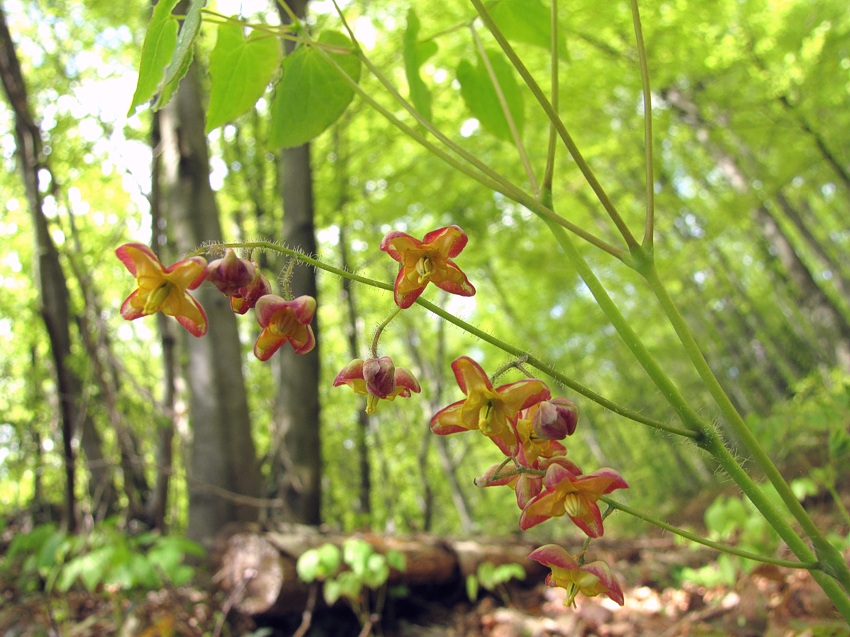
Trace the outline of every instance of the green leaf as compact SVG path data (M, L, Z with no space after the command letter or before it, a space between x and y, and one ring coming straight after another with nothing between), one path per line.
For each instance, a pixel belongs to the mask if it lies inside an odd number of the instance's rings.
M466 590L468 598L470 602L474 602L478 599L479 585L478 578L473 574L469 574L466 578Z
M359 578L364 578L367 567L367 562L370 556L374 554L374 550L368 542L358 538L348 538L343 545L343 558L345 562Z
M320 564L320 559L318 551L314 548L303 553L298 559L296 563L296 571L299 578L303 581L307 583L313 582L317 577Z
M363 581L368 588L377 589L386 583L390 570L385 557L380 554L374 553L368 556L363 576Z
M325 581L323 588L323 595L326 602L330 607L339 599L342 594L342 587L339 581L335 579Z
M179 27L178 19L171 13L179 0L161 0L155 5L143 44L136 89L133 98L128 114L132 115L138 106L148 101L156 94L162 80L165 69L172 57L176 46Z
M437 43L432 40L424 42L417 41L420 28L420 22L413 9L409 9L407 16L407 26L403 38L403 57L406 77L408 84L411 101L416 109L428 120L432 119L431 98L430 91L420 75L420 68L428 58L434 55L438 49Z
M320 561L318 574L320 578L326 578L332 576L338 570L341 560L341 553L339 548L333 544L327 543L316 549L319 556Z
M279 65L281 52L278 39L253 30L246 40L241 24L225 21L218 26L216 44L210 56L209 72L211 80L206 133L234 119L252 107L263 93Z
M461 85L461 94L469 109L487 131L506 141L512 141L511 131L500 100L487 69L479 55L477 67L467 60L461 61L457 69L457 78ZM496 52L487 51L487 56L518 131L521 133L524 125L524 106L523 95L509 63Z
M336 68L334 61L352 80L359 81L361 62L353 52L343 53L336 51L326 54L315 45L302 45L286 58L282 65L282 77L277 86L271 109L271 121L268 145L272 148L299 146L313 139L339 118L353 99L354 90ZM351 49L351 42L344 34L333 31L326 31L319 37L319 43L345 49Z
M541 0L501 0L490 7L490 14L498 27L509 40L531 44L549 50L551 43L551 26L550 9L542 5Z
M394 549L387 550L386 557L387 561L390 567L400 572L406 572L406 559L403 553Z
M180 29L173 55L166 71L161 90L153 107L155 111L166 105L178 87L179 83L186 74L191 64L193 57L195 40L200 32L201 20L201 11L207 0L191 0L191 4Z

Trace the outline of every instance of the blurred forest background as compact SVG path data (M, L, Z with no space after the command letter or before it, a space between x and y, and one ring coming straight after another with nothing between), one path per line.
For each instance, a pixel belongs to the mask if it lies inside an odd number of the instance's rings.
M382 339L382 351L416 374L424 391L412 399L385 403L369 418L360 397L330 384L349 359L366 356L372 330L392 309L392 295L300 266L292 287L296 296L316 289L318 349L302 361L281 354L263 365L250 352L259 327L249 315L236 320L217 292L199 294L210 316L211 335L194 340L170 320L122 321L118 309L135 284L113 251L128 240L152 245L169 264L208 240L278 239L369 277L391 282L397 265L377 249L390 229L420 236L441 225L460 224L471 240L458 261L478 290L473 299L447 298L431 287L425 296L480 328L541 357L594 391L655 419L674 421L674 414L634 362L574 272L551 265L559 248L543 223L524 209L455 172L398 132L360 100L310 145L284 151L267 149L269 101L207 135L203 129L205 73L216 32L205 28L193 68L169 107L128 114L151 5L138 0L3 0L0 40L5 97L0 103L0 340L0 510L7 526L26 513L76 529L93 529L108 519L122 528L172 530L205 543L231 520L320 523L342 530L511 535L518 531L511 490L477 489L471 481L499 456L477 436L434 437L426 424L437 409L461 397L448 365L458 355L470 355L491 371L507 361L506 355L416 307L397 318ZM810 496L829 500L848 484L842 439L850 423L850 12L841 0L653 0L640 5L653 88L657 222L656 256L661 271L724 387L781 469ZM645 179L640 75L628 2L564 1L560 111L577 143L629 223L641 224ZM578 464L615 467L630 482L624 501L662 517L694 524L728 483L701 452L558 389L578 404L581 419L569 453ZM472 153L519 181L524 178L509 141L463 107L459 78L475 72L471 38L453 35L475 15L465 1L415 2L423 74L433 93L431 118ZM632 324L688 397L710 414L715 409L638 278L605 255L587 249L587 256ZM411 23L410 2L350 0L344 9L368 54L407 95L401 54ZM569 160L561 157L555 184L560 214L603 235L597 201ZM533 163L543 165L548 131L530 98L517 91L522 134ZM215 10L280 21L275 3L218 1ZM311 23L335 24L331 2L314 0L307 9ZM608 534L644 533L647 527L615 515ZM520 50L545 70L545 54L530 32ZM272 281L286 264L272 254L255 255ZM544 525L534 532L542 538L563 532Z

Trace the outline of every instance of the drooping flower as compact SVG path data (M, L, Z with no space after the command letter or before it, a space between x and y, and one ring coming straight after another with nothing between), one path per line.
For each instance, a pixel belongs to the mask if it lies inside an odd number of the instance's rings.
M394 299L397 306L403 309L410 307L421 294L429 282L448 292L463 296L471 296L475 294L475 289L461 270L451 259L462 251L468 240L467 236L459 226L452 225L430 232L420 241L402 232L390 232L382 240L380 248L401 264L394 286Z
M435 414L429 425L435 434L444 435L477 429L496 443L506 455L512 456L518 445L514 424L520 411L550 397L549 388L540 380L526 379L494 388L486 373L475 361L463 355L452 363L453 372L460 388L467 397L444 408Z
M538 439L561 440L575 432L578 421L578 411L574 402L566 398L557 397L539 403L531 417L534 434Z
M192 257L178 262L165 268L149 247L138 243L128 243L116 248L116 254L136 279L138 287L124 301L120 310L122 316L129 321L159 312L173 317L194 336L199 337L207 333L207 319L204 309L188 292L197 288L206 278L206 260L201 257Z
M254 272L254 276L247 285L238 289L236 294L230 296L231 307L235 313L242 315L255 306L261 297L272 294L272 288L270 283L266 277L260 271L258 267L254 264L255 268Z
M211 261L207 266L207 279L215 285L217 289L228 297L241 296L240 291L250 284L257 274L257 268L251 261L237 256L233 249L227 248L224 257Z
M596 561L582 565L562 547L552 544L548 544L540 547L531 553L528 557L552 569L546 580L546 585L553 587L563 587L567 593L565 604L569 606L574 605L575 597L580 593L592 597L603 593L616 603L622 606L624 602L624 596L621 586L613 575L608 564L602 561Z
M617 489L628 488L626 481L613 469L604 468L583 476L557 463L549 465L543 480L543 490L528 503L520 516L520 529L526 530L550 518L561 516L566 513L577 526L591 538L601 537L604 532L602 517L597 502L600 497Z
M262 361L268 360L284 343L290 342L296 354L306 354L315 347L315 338L310 324L316 311L316 301L313 297L304 295L288 302L278 295L266 294L256 302L256 314L259 325L263 328L254 346L255 356Z
M419 383L409 370L395 366L390 357L383 356L379 358L354 359L340 371L334 381L333 386L348 385L357 393L367 396L366 412L372 414L376 412L378 401L382 399L391 401L398 397L410 397L411 393L419 393L421 389Z
M533 419L539 405L547 404L547 400L533 405L522 413L516 423L516 429L518 448L515 457L518 464L525 467L534 467L539 458L551 458L557 456L565 455L567 451L565 446L556 440L542 438L538 437L533 426Z

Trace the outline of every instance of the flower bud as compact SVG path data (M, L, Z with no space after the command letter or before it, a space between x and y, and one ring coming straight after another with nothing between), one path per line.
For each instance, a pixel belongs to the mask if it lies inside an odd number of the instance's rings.
M239 296L239 289L250 284L256 275L256 269L253 263L243 258L237 257L235 252L228 248L223 258L214 260L207 265L207 277L225 296Z
M389 356L384 356L379 358L371 358L364 361L363 366L363 377L366 383L368 393L379 398L386 398L394 392L396 384L395 381L395 367Z
M269 280L255 268L254 277L248 284L238 289L236 293L230 297L231 301L231 306L234 312L243 315L250 309L254 307L260 298L273 292Z
M577 407L570 399L556 397L539 403L537 411L533 415L532 424L534 435L540 439L551 440L560 440L574 433L577 425L578 417Z

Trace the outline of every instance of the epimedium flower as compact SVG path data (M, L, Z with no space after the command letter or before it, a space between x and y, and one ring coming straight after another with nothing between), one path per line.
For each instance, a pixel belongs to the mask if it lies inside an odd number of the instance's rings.
M605 468L583 475L575 472L558 463L549 466L543 479L543 490L528 503L520 516L520 529L526 530L550 518L561 516L566 513L579 528L591 538L601 537L604 532L602 517L597 502L600 497L617 489L628 488L626 481L614 470Z
M514 424L520 411L550 397L549 388L540 380L526 379L494 388L486 373L473 359L462 355L452 363L452 369L459 386L467 398L454 403L437 412L429 423L432 433L444 435L477 429L496 443L505 455L512 456L518 445Z
M537 438L545 440L560 440L575 433L578 421L578 411L574 402L566 398L554 397L549 400L540 402L531 416L532 426L534 434Z
M305 295L289 301L272 294L265 294L256 303L256 314L259 325L263 328L254 346L255 356L262 361L268 360L284 343L290 342L296 354L306 354L315 347L315 338L310 324L316 311L316 301L313 297Z
M250 309L256 305L260 298L272 294L272 287L268 280L255 265L254 276L249 283L245 286L238 288L237 293L230 297L231 306L234 312L243 316Z
M528 557L552 569L545 582L549 587L560 587L565 589L567 594L564 605L574 605L575 597L580 593L590 597L604 594L621 606L624 604L624 596L622 588L612 573L608 564L602 561L595 561L582 565L570 554L559 545L549 544L540 547L531 553Z
M550 458L565 455L567 451L565 446L556 440L539 437L533 425L538 406L547 404L547 401L543 401L525 410L516 423L516 430L518 446L515 458L518 464L527 467L533 467L539 458Z
M241 296L240 289L246 288L255 278L257 274L255 265L247 259L238 257L233 249L227 248L223 257L212 261L207 266L207 279L215 285L217 289L228 297Z
M493 465L481 476L477 477L473 482L480 487L500 486L505 485L514 489L519 510L523 510L533 498L537 496L543 489L543 479L542 475L551 464L559 464L575 474L582 474L581 470L578 466L563 455L554 457L537 459L531 467L512 467L504 461Z
M403 309L410 307L421 294L429 282L448 292L463 296L471 296L475 294L475 289L466 276L452 260L462 251L468 240L467 235L456 224L432 231L425 235L421 241L403 232L390 232L383 239L379 248L401 264L394 286L394 299L397 306Z
M164 267L158 258L149 247L138 243L127 243L116 248L116 254L136 279L138 287L124 301L120 310L122 316L129 321L159 312L173 317L188 331L197 338L207 333L207 319L204 309L188 292L197 288L206 278L206 260L198 256L182 260L168 267Z
M411 372L404 368L396 367L390 357L384 356L378 358L354 359L340 371L334 381L333 386L348 385L357 393L367 396L366 412L372 414L376 412L378 401L382 399L391 401L398 397L410 397L411 393L419 393L421 389L419 383Z

